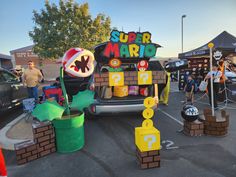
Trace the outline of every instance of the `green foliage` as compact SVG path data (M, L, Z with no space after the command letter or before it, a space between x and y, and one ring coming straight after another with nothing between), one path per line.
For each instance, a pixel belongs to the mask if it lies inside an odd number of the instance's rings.
M29 31L29 35L35 44L34 48L34 52L42 58L48 58L55 59L63 56L63 55L69 48L74 47L79 47L87 49L92 50L94 46L102 42L107 41L111 30L110 26L111 22L110 18L103 14L99 14L93 19L89 12L88 2L80 5L76 3L72 0L60 0L59 5L54 4L49 4L49 2L45 0L45 8L39 12L33 11L33 20L35 24L33 31Z

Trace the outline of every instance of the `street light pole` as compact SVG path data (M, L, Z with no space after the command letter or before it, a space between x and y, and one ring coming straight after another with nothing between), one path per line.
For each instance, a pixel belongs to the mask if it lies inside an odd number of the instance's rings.
M181 50L182 48L181 53L183 53L183 18L187 17L185 16L187 15L182 15L181 20ZM179 79L180 75L180 71L178 69L178 80L180 83L180 77ZM179 88L180 88L180 87L179 86Z
M182 15L181 20L181 38L182 38L181 42L182 50L181 50L183 54L183 19L186 18L186 15Z

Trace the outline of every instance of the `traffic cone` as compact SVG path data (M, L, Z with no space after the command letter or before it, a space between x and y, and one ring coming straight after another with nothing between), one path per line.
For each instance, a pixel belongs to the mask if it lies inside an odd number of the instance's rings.
M0 149L0 177L7 177L7 172L5 164L4 156L3 156L1 148Z

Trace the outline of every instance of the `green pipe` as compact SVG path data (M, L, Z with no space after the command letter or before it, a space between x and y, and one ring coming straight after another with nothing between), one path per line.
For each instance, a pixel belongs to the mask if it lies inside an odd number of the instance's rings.
M63 77L64 79L64 71L62 66L60 69L60 80L61 86L63 93L63 94L65 101L65 107L66 107L65 111L67 115L70 115L70 111L69 106L68 97L65 86L64 81Z

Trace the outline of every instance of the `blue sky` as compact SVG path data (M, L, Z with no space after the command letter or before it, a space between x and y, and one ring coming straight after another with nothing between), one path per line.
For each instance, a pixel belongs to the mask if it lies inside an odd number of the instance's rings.
M180 51L181 53L181 15L186 14L187 16L184 20L184 51L190 50L200 46L212 39L220 33L225 30L236 36L236 0L154 0L75 0L79 3L88 2L89 4L91 14L94 18L99 13L104 13L112 18L112 26L117 27L120 31L123 27L124 32L133 31L138 31L140 26L141 31L150 31L152 34L152 41L164 46L158 50L157 55L164 57L172 57L177 56ZM44 0L0 0L0 53L9 54L8 51L33 44L28 35L28 32L33 29L32 13L33 9L38 11L44 7ZM58 4L58 0L51 0L49 1Z

